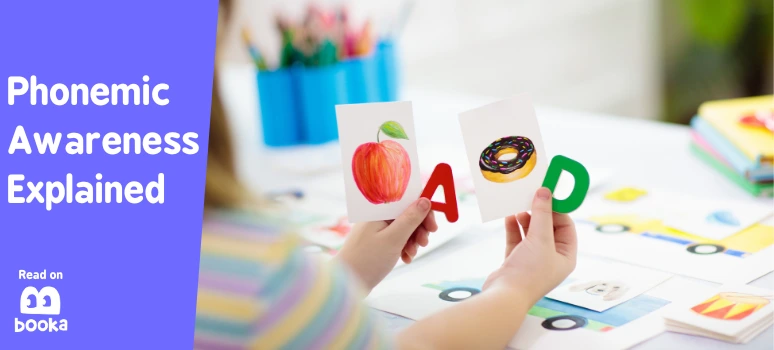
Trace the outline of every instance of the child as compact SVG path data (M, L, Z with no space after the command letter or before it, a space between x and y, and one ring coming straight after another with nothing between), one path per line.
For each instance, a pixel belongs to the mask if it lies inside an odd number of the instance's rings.
M216 78L213 92L199 280L194 349L339 349L410 348L449 349L453 348L502 349L516 332L531 306L568 276L575 266L577 244L573 222L568 216L551 212L551 192L544 188L536 191L531 214L523 213L505 219L506 244L504 264L491 274L484 285L482 293L412 325L395 337L384 331L361 301L363 297L390 272L400 257L409 264L420 246L426 246L429 236L437 227L428 199L419 199L396 219L355 225L340 253L330 262L316 261L303 251L296 236L288 232L290 226L283 222L281 209L259 200L250 199L237 179L226 119L217 89ZM230 1L221 1L222 20L229 19ZM523 238L519 224L526 229Z

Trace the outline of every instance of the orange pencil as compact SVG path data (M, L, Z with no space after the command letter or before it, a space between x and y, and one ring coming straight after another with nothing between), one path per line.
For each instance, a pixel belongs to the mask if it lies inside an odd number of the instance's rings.
M373 32L372 25L369 19L364 25L364 26L356 45L356 56L362 56L366 55L370 53L373 47Z

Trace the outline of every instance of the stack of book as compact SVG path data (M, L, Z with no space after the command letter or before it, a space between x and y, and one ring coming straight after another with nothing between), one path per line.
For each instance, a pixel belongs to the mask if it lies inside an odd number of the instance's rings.
M701 159L754 196L765 197L774 197L774 95L705 102L700 107L698 113L691 121L692 133L691 150Z

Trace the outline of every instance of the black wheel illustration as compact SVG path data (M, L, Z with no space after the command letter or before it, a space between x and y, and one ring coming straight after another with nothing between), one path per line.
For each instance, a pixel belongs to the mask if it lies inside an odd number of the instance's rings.
M551 330L561 331L565 331L580 328L586 326L588 322L586 318L580 316L570 315L562 315L548 318L543 321L541 325L546 329Z
M595 227L596 231L603 233L613 233L611 234L628 232L632 229L628 226L623 224L613 223L606 224L602 224Z
M465 287L454 287L442 291L439 295L440 299L451 302L458 302L466 299L476 294L480 293L480 289Z
M689 245L686 249L688 252L699 255L710 255L720 253L725 251L725 247L721 245L713 244L701 243Z

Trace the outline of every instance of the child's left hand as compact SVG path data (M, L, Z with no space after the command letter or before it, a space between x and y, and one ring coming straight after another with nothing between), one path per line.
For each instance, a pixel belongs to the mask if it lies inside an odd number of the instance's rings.
M435 232L438 228L433 213L430 209L430 201L425 198L421 198L409 206L396 220L370 222L354 225L343 246L336 257L350 267L358 276L369 291L379 283L395 266L400 257L407 264L412 261L418 250L418 246L425 247L429 242L429 232Z

